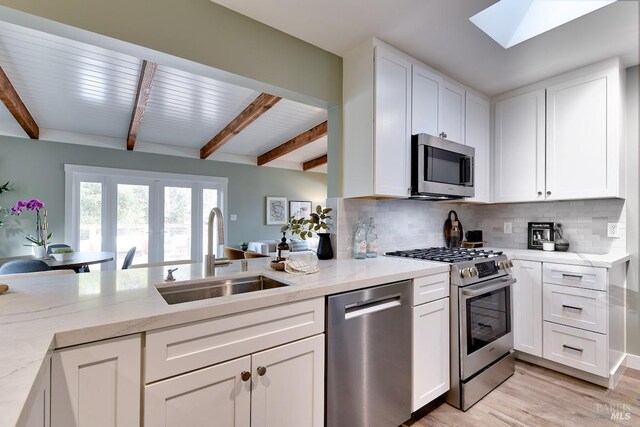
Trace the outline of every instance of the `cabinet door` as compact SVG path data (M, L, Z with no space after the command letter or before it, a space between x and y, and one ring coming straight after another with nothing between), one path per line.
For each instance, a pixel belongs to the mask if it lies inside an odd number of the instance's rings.
M319 335L252 355L253 389L251 399L251 427L322 427L324 423L324 335Z
M410 126L411 114L411 63L403 57L386 49L381 46L377 46L375 52L375 136L374 171L375 195L404 197L408 196L410 183L410 144L411 130Z
M477 202L490 202L490 106L489 102L471 93L467 93L465 105L465 136L466 145L473 147L475 149L474 162L474 183L475 197L467 200Z
M232 427L250 427L251 381L242 379L243 372L251 373L251 356L246 356L241 358L154 383L145 387L145 407L144 420L146 426L179 427L183 426Z
M65 427L71 426L112 427L140 426L141 362L141 340L139 335L138 335L58 350L52 355L51 398L51 425Z
M22 426L27 427L46 427L50 426L50 362L47 362L45 370L41 379L36 387L37 391L35 397L27 411L28 414L25 422Z
M464 144L465 140L465 89L448 81L444 81L442 88L442 92L440 108L439 123L439 129L441 133L444 133L443 137L451 141Z
M435 136L439 136L439 111L440 97L443 80L441 77L422 67L413 64L412 71L413 71L412 90L412 123L411 121L412 134L425 133Z
M449 297L419 306L413 308L413 349L412 353L413 365L412 411L415 411L449 390L450 386L449 360Z
M540 90L527 93L496 102L495 107L495 150L494 201L499 202L533 201L545 199L545 91Z
M547 93L547 141L546 154L548 199L562 199L604 197L612 195L610 189L611 184L608 173L608 144L614 143L608 140L607 81L607 76L595 77L591 76L562 83L548 88Z
M538 262L514 260L513 274L517 281L513 287L513 316L514 348L522 352L542 357L542 263Z

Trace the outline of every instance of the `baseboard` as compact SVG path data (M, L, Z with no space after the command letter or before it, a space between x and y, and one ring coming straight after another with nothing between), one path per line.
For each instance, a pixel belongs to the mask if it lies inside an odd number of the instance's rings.
M640 371L640 356L631 354L626 354L625 364L627 368Z
M528 354L516 351L516 358L524 361L574 377L606 388L613 388L609 377L603 377L586 372L552 361Z

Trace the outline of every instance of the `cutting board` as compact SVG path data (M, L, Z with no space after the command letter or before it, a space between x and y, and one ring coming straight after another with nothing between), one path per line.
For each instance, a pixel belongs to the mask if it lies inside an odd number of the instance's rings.
M457 213L452 209L448 214L447 218L444 224L444 239L446 247L450 248L455 247L460 247L461 241L464 234L462 225L458 218Z

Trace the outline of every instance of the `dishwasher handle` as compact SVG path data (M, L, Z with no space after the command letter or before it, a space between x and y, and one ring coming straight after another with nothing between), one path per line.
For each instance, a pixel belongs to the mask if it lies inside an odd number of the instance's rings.
M349 304L345 306L345 320L347 320L365 315L374 313L397 307L402 306L401 295L396 295L391 297L387 297L382 299L375 299Z

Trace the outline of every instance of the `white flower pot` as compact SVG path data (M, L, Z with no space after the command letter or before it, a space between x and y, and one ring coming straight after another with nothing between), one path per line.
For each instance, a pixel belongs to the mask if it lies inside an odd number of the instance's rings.
M37 259L44 259L46 254L44 246L39 246L33 245L32 248L32 255Z

